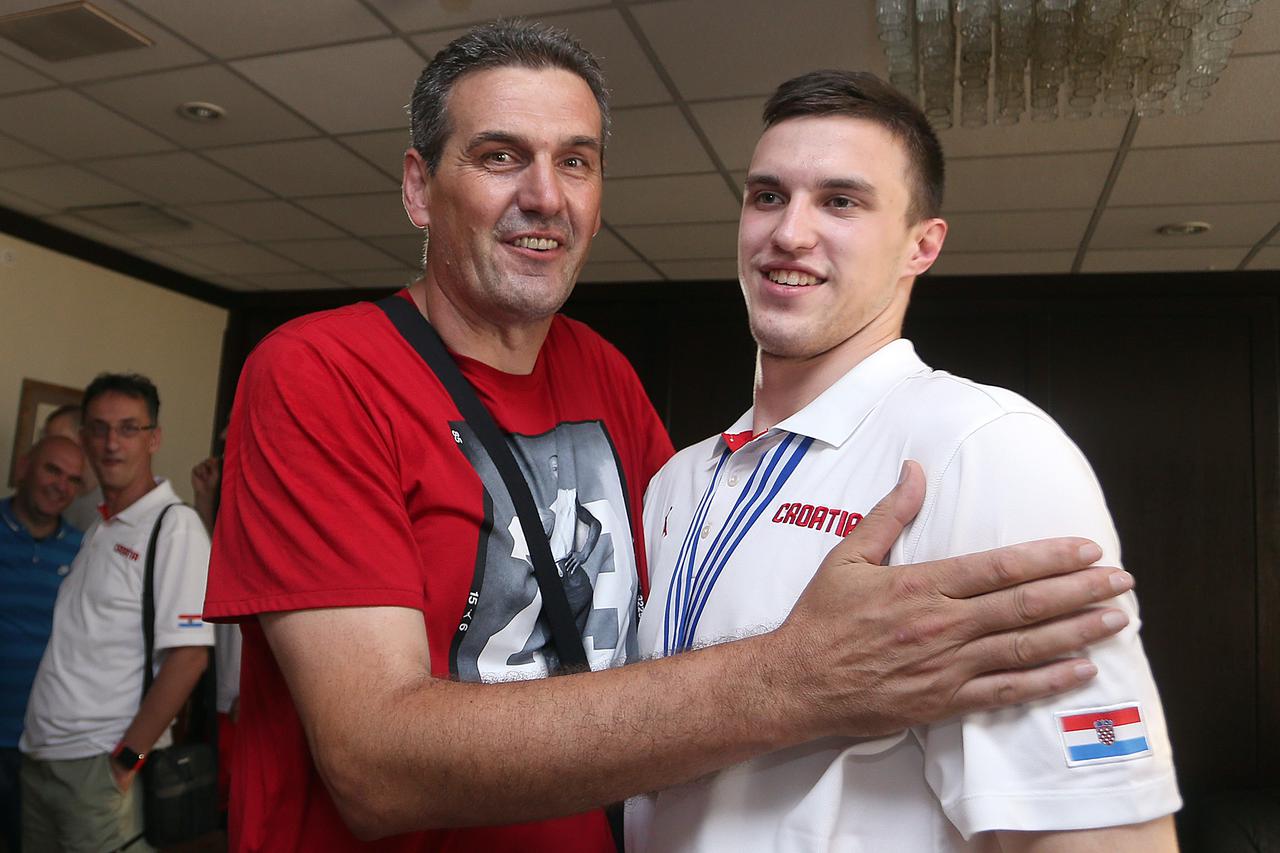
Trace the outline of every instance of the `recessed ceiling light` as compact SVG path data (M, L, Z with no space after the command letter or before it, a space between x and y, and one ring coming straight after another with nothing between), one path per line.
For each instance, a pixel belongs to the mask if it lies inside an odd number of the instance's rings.
M188 119L199 122L211 122L219 120L224 117L226 113L225 109L218 105L208 102L191 101L180 104L177 108L179 114Z
M1157 233L1163 236L1191 236L1205 233L1211 230L1211 225L1205 222L1193 221L1172 223L1160 226L1156 229Z

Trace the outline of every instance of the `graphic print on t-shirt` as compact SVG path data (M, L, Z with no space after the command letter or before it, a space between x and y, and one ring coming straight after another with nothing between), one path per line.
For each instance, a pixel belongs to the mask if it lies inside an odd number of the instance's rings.
M562 423L549 432L534 436L508 435L509 445L532 493L590 663L596 669L621 663L635 651L636 574L622 471L612 443L600 422ZM499 473L466 422L451 423L459 447L484 484L485 522L481 528L471 592L450 652L451 673L462 681L494 681L542 677L558 666L558 658L541 614L541 599L523 531Z

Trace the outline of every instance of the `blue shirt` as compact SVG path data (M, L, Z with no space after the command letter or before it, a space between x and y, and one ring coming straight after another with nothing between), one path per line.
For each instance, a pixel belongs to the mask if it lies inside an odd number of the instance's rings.
M82 533L61 519L56 533L43 539L35 539L17 518L11 497L0 501L0 747L16 748L22 731L28 697L42 656L51 634L53 610L58 590L81 544Z

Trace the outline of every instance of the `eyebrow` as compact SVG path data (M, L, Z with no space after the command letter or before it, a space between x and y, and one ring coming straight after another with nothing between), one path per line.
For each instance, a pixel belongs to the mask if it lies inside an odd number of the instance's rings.
M860 178L848 177L834 177L824 179L817 185L821 189L840 189L852 191L873 200L877 194L875 187L870 183ZM778 188L782 186L782 181L777 175L766 173L749 174L746 180L746 185Z
M465 150L469 151L479 146L489 143L499 143L511 145L524 146L529 144L526 137L505 131L492 130L479 132L469 139ZM602 144L599 138L585 135L575 135L564 140L562 144L567 147L583 147L598 151L602 150Z

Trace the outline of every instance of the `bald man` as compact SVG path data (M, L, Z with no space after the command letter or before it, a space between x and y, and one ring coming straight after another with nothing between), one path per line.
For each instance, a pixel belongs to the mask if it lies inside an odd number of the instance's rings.
M0 502L0 614L0 805L0 828L9 850L18 850L20 806L18 776L21 760L18 748L29 692L51 631L53 609L59 587L80 547L82 534L63 517L83 485L84 455L76 441L60 435L45 435L19 462L16 493Z
M85 464L82 471L83 482L78 494L67 509L62 513L63 518L85 533L94 520L99 517L99 507L104 503L104 495L91 466ZM67 437L83 449L81 434L81 406L74 404L69 404L58 408L47 417L41 431L41 436L59 435Z

